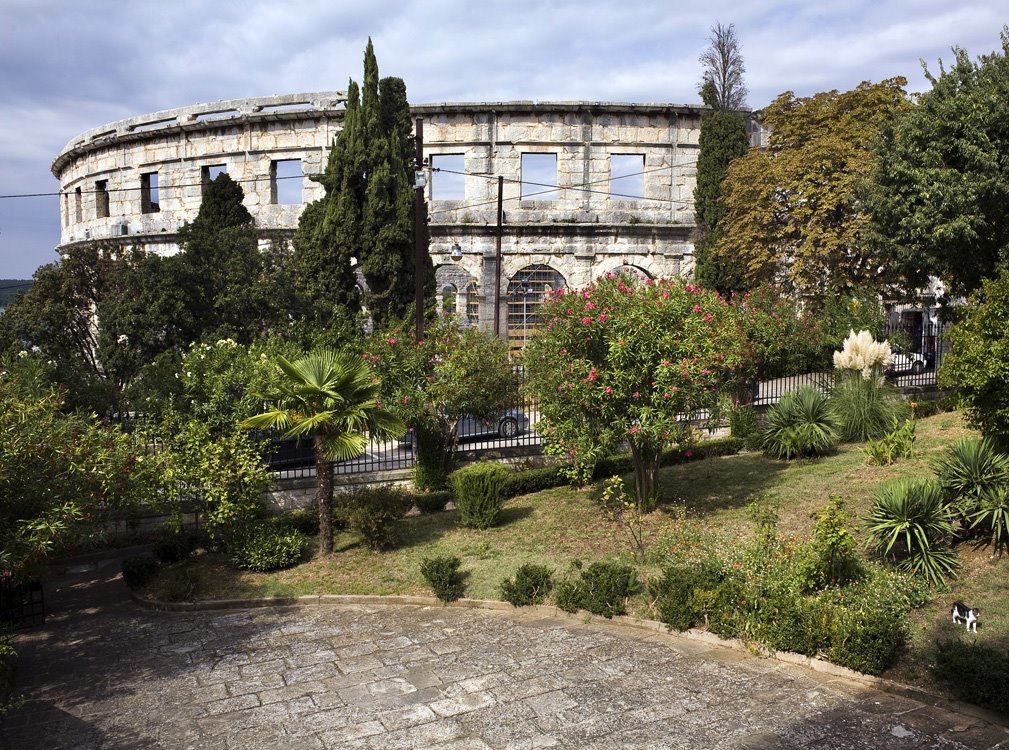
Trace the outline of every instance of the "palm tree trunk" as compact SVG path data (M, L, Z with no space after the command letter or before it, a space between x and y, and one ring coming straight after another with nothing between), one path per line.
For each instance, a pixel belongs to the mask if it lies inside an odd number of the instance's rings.
M321 550L324 555L331 555L333 547L333 462L326 457L326 450L321 436L316 435L313 440L316 461L317 481L317 494L316 499L319 515Z

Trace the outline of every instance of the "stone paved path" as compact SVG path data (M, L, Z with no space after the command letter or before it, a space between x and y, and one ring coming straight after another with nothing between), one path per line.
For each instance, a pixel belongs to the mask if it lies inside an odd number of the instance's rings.
M30 700L0 725L0 747L22 750L34 748L234 748L244 750L300 748L353 748L467 750L545 748L650 748L698 750L704 748L1009 748L1007 729L949 709L870 689L861 683L690 640L577 620L525 615L521 612L396 605L333 605L193 613L157 613L116 601L56 613L45 628L21 639L23 690ZM107 585L123 585L107 572Z

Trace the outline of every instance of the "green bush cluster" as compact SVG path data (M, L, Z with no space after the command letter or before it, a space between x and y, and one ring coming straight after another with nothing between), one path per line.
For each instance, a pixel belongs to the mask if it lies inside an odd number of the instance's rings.
M143 554L125 558L122 562L122 569L123 577L127 585L132 589L140 588L150 581L157 573L160 567L158 560L152 554Z
M833 662L870 674L878 674L891 665L906 643L909 610L924 603L926 590L912 578L874 566L863 567L858 563L843 508L839 500L833 500L820 514L813 538L805 543L777 536L772 513L762 513L757 538L749 543L727 546L706 535L687 530L665 535L664 573L647 586L659 619L675 630L702 626L725 638L740 638L774 650L785 650L810 655L824 654Z
M456 556L439 556L437 557L423 559L421 566L421 573L433 590L437 598L441 601L447 603L461 598L465 590L463 573L459 569L462 561Z
M451 479L454 489L460 524L467 528L486 529L494 524L502 508L505 498L504 489L510 473L506 467L492 462L480 462L462 468L452 474Z
M413 498L413 501L421 513L427 514L440 512L444 510L447 504L452 498L452 492L443 490L435 490L416 494Z
M550 569L544 565L528 564L523 564L518 569L513 577L504 579L501 585L502 597L516 607L543 604L553 587L553 581Z
M869 440L864 448L868 464L884 466L893 464L897 458L909 458L913 455L915 439L915 421L907 418L901 425L895 416L891 430L878 440Z
M153 548L154 554L158 561L164 564L171 564L186 559L197 546L199 539L198 535L179 529L170 529L165 531Z
M948 688L957 699L999 712L1004 715L1009 715L1009 652L989 645L958 640L944 641L934 645L932 675Z
M320 533L320 521L318 512L310 507L276 514L268 518L268 523L278 529L299 532L307 537L316 536Z
M583 569L577 560L573 567L580 574L565 579L558 584L555 594L556 605L562 610L573 613L582 610L608 618L626 613L626 598L638 592L640 586L633 568L628 565L612 562L594 562L587 569Z
M915 480L899 479L883 484L876 492L866 522L870 545L883 557L895 561L902 570L923 577L932 584L941 584L956 568L956 557L950 546L953 530L951 509L938 482L931 479Z
M268 524L251 525L235 536L228 549L229 556L233 564L239 568L256 572L268 572L293 566L301 561L305 547L305 537L299 532L292 529L287 530Z
M383 485L359 488L340 497L337 514L351 529L359 533L368 547L374 550L380 551L393 545L395 539L394 524L405 516L413 504L412 496L402 488L390 485Z
M568 480L560 468L555 466L549 466L515 471L509 475L502 490L505 497L509 498L533 493L567 484Z

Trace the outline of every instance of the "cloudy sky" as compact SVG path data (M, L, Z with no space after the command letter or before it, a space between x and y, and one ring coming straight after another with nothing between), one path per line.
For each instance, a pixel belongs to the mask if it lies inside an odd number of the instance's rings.
M928 89L919 61L923 59L936 71L938 59L951 60L950 47L960 45L974 57L1000 49L1000 30L1009 19L1009 2L964 0L766 0L760 2L649 0L505 0L478 3L471 0L96 0L0 0L0 278L27 278L41 264L53 261L59 237L57 197L7 197L59 190L49 167L54 157L76 134L107 122L194 103L274 94L345 89L348 78L361 79L362 53L369 35L374 41L381 74L404 78L411 102L533 100L573 100L696 103L700 71L697 59L715 22L735 24L747 68L748 104L757 109L787 89L802 95L903 75L911 92Z

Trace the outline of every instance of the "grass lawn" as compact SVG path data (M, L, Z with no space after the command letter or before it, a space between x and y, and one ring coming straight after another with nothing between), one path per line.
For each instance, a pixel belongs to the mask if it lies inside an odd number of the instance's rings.
M208 599L313 594L431 594L418 569L425 556L457 555L466 574L466 595L473 598L500 599L500 583L524 563L542 563L562 574L576 558L589 562L604 558L634 562L631 544L622 529L606 518L593 498L597 489L556 488L512 499L507 503L500 524L484 532L457 528L455 511L409 517L398 522L399 546L380 554L364 547L355 533L339 532L334 555L327 559L315 556L297 567L269 575L237 571L221 556L208 553L182 564L196 580L195 597ZM830 495L841 495L856 518L864 517L878 484L894 477L928 477L933 461L954 441L974 434L954 412L918 421L916 455L888 467L867 466L861 445L843 446L836 454L822 459L789 462L774 461L754 452L704 460L663 469L660 482L662 505L644 521L651 552L658 551L661 531L685 513L727 539L750 536L753 528L745 506L758 497L777 505L780 534L807 536L813 525L812 514L822 508ZM936 639L958 634L948 615L951 602L957 598L983 610L977 641L1005 648L1009 645L1009 561L992 559L990 550L961 545L957 551L962 563L960 575L944 590L934 592L930 604L915 612L911 648L887 676L927 687L926 648ZM153 597L164 595L165 575L140 592ZM630 608L635 614L650 616L644 597ZM658 568L648 563L638 565L643 578L656 574Z

